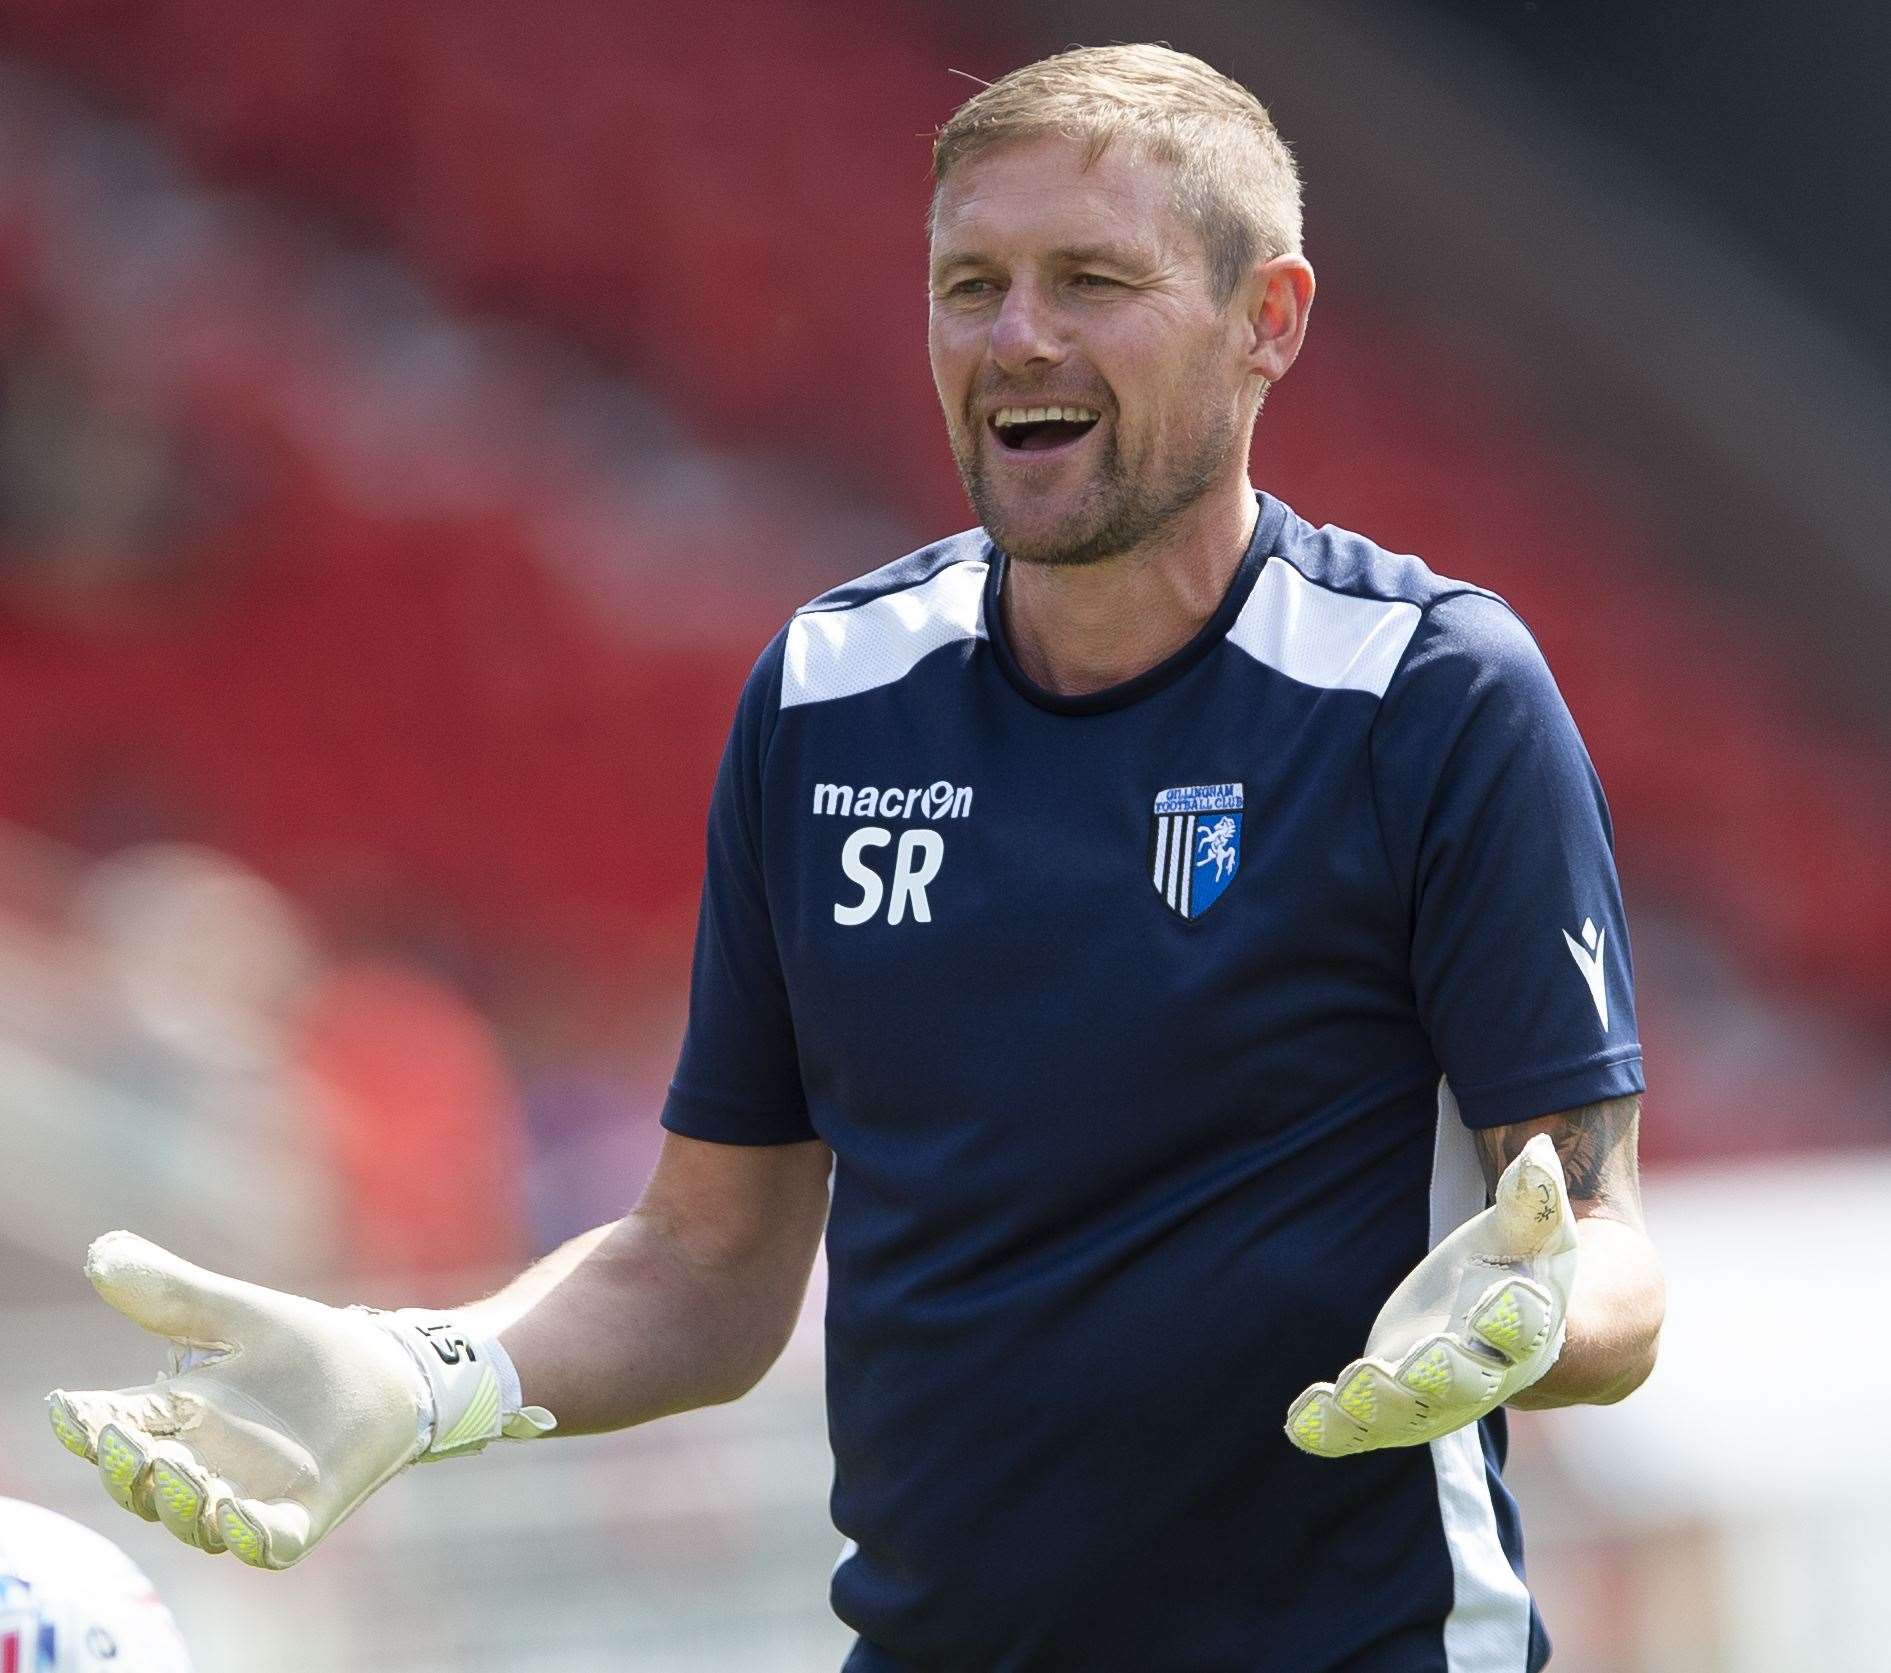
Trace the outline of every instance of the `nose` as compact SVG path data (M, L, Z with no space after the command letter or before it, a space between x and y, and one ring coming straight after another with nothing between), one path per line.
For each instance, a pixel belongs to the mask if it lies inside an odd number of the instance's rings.
M989 342L990 355L997 366L1009 374L1033 366L1057 365L1066 356L1046 301L1034 286L1014 282L1006 293L992 325Z

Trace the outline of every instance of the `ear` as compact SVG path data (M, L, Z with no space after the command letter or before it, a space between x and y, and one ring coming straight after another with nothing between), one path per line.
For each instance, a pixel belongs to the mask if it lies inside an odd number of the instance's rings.
M1300 255L1282 255L1256 264L1243 288L1243 305L1247 328L1247 355L1249 372L1271 384L1291 369L1304 339L1315 291L1315 275L1309 263Z

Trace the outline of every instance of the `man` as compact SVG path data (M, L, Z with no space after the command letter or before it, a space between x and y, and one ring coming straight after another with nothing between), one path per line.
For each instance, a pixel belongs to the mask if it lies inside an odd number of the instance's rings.
M1524 1670L1548 1655L1525 1588L1497 1405L1616 1400L1648 1374L1661 1315L1661 1279L1637 1212L1634 1147L1641 1076L1624 927L1600 789L1540 654L1501 600L1335 529L1314 529L1246 482L1249 435L1266 390L1296 359L1313 294L1292 161L1253 96L1192 58L1151 46L1062 53L980 92L938 136L931 258L931 360L955 456L982 524L815 600L767 648L745 689L715 793L688 1033L663 1119L671 1136L640 1206L458 1315L344 1313L202 1273L123 1233L95 1244L90 1270L107 1299L180 1344L179 1374L135 1391L53 1397L54 1425L121 1501L194 1543L283 1567L406 1462L547 1430L598 1431L741 1395L780 1352L827 1222L829 1399L842 1556L833 1605L861 1636L849 1669Z

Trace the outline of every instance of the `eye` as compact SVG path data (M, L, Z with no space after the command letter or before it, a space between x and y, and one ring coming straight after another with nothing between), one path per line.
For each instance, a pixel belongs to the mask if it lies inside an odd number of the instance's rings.
M972 296L983 294L994 288L990 280L982 278L966 278L955 282L945 287L942 294L948 297Z
M1094 273L1080 273L1074 276L1073 282L1082 288L1113 288L1119 285L1119 281L1108 276Z

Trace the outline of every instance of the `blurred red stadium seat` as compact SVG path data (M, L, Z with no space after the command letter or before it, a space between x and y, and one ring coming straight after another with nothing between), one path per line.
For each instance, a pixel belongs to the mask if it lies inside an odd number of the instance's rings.
M223 0L60 6L0 0L0 38L113 90L219 177L282 187L368 224L465 303L521 310L555 322L631 365L712 444L759 439L841 472L931 529L964 521L921 353L925 131L962 96L934 18L861 0L738 1L709 32L692 15L552 0L526 14L498 3L244 8ZM482 923L523 917L538 933L603 950L660 918L677 934L697 858L696 824L729 691L766 626L731 631L721 661L603 640L540 574L515 521L398 530L310 491L282 523L256 525L220 613L141 644L173 677L140 682L109 671L131 647L45 642L5 659L15 763L46 758L30 715L176 690L176 765L220 810L212 836L297 872L373 835ZM1278 393L1260 433L1261 478L1293 499L1508 594L1534 626L1573 701L1630 841L1629 874L1674 894L1772 970L1879 1025L1891 1020L1891 786L1880 738L1845 736L1805 710L1761 623L1744 624L1665 563L1661 536L1617 470L1560 452L1527 414L1359 298L1323 310L1304 369ZM250 423L253 389L292 372L236 353L205 400L226 430ZM32 812L31 771L12 779L10 812ZM371 799L343 792L366 771L380 789ZM623 774L668 793L631 796ZM322 551L319 576L291 556Z

